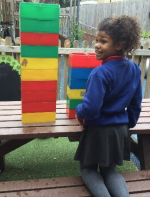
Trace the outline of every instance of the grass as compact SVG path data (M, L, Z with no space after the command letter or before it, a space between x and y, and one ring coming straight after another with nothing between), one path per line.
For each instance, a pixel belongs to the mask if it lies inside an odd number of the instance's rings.
M78 143L79 142L69 142L68 138L47 138L45 139L36 139L17 149L13 151L6 155L5 160L6 165L4 171L0 175L0 181L23 180L41 178L63 177L64 176L76 176L80 175L79 169L78 162L73 159ZM117 172L137 171L137 169L131 160L130 162L124 161L124 165L120 167L117 165Z

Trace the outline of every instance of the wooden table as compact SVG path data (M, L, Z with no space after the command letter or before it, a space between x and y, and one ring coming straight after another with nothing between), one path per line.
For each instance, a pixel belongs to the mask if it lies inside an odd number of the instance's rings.
M57 109L56 122L46 123L26 124L22 124L21 119L21 101L12 101L10 102L0 102L0 142L1 140L0 149L0 170L4 170L4 156L11 151L15 149L36 138L57 137L68 137L70 141L74 141L79 139L80 134L83 128L77 123L75 119L68 119L66 113L65 106L66 108L66 101L57 101ZM139 152L139 157L142 169L150 169L150 153L149 155L150 147L150 99L143 99L142 106L142 111L137 125L132 129L130 131L131 134L137 134L138 138L138 145L136 148Z

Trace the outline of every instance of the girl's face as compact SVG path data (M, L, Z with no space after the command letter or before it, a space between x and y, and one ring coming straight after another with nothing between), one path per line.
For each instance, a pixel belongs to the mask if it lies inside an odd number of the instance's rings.
M95 48L96 58L99 60L103 60L111 56L115 56L120 54L119 53L121 49L118 45L115 45L111 37L104 31L99 31L97 34Z

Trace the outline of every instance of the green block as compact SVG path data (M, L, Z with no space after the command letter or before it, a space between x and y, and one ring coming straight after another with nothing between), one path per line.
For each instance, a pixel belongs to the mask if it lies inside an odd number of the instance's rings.
M35 58L33 57L37 58L35 57L44 58L58 58L58 46L33 46L25 45L21 45L21 57L31 57Z
M43 33L59 33L59 20L51 21L43 21L31 19L22 19L21 17L20 22L20 31L23 32L28 32Z
M46 20L58 20L59 18L60 6L57 4L47 4L33 3L29 3L21 2L20 5L20 17L23 18L29 19Z
M82 99L69 99L67 95L67 105L69 109L75 109L77 105L83 102Z

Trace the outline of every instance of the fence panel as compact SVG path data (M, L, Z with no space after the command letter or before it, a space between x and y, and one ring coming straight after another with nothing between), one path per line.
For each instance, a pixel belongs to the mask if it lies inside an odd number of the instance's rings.
M72 52L81 53L94 53L94 49L95 41L92 42L92 48L88 48L88 42L85 40L82 45L82 46L86 48L68 48L71 46L69 45L70 41L68 39L65 43L65 46L67 42L67 48L63 48L59 47L59 58L58 75L57 94L57 99L66 99L67 92L67 88L68 68L68 57L69 53L74 53ZM141 76L143 90L144 92L143 97L146 98L150 97L150 52L149 47L150 49L150 44L147 42L143 44L143 49L137 49L134 56L130 56L128 57L132 59L141 67L142 73L142 78ZM8 55L12 56L19 61L20 55L20 48L19 46L11 47L4 46L0 46L0 55ZM78 47L78 43L74 46Z

